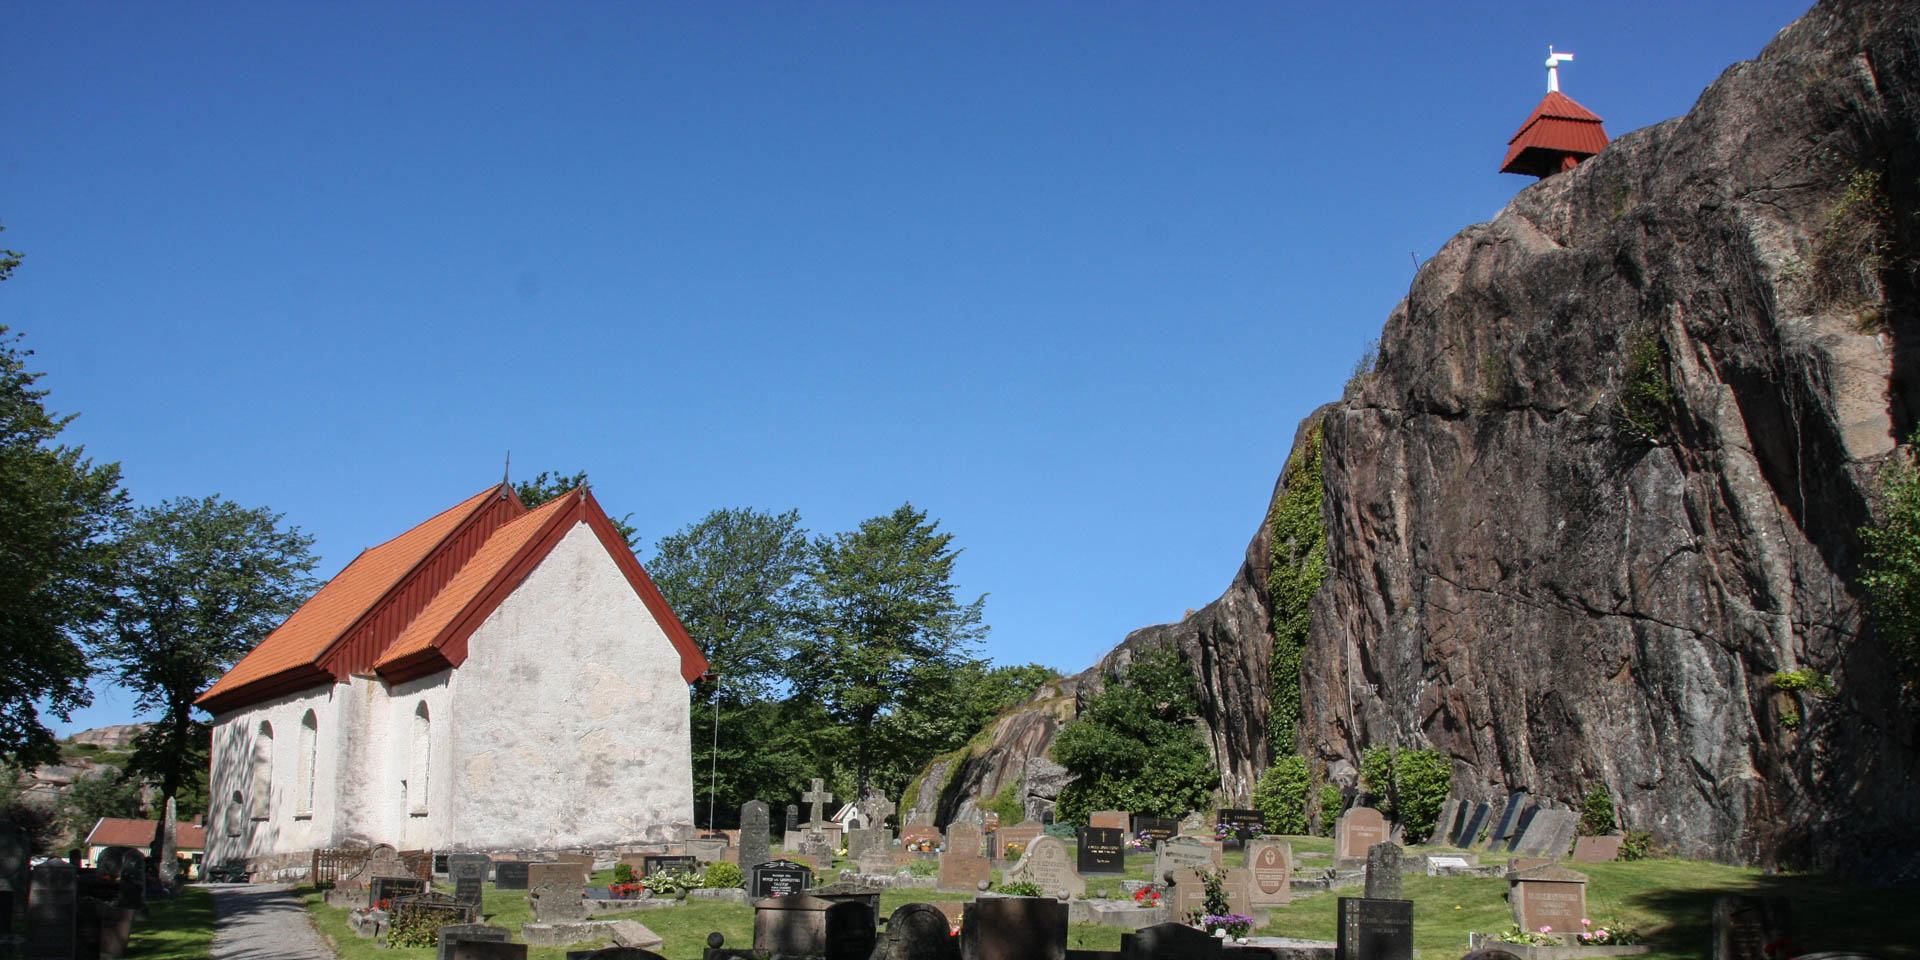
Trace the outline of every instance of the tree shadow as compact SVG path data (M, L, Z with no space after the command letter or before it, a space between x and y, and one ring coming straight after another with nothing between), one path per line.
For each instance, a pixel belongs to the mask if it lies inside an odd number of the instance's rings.
M1852 884L1822 874L1755 876L1742 882L1693 887L1678 886L1646 890L1621 897L1623 902L1666 918L1668 924L1651 937L1673 952L1698 951L1699 956L1711 956L1714 900L1723 895L1787 898L1791 904L1793 954L1823 951L1853 950L1883 958L1920 958L1920 890L1913 888L1875 887Z

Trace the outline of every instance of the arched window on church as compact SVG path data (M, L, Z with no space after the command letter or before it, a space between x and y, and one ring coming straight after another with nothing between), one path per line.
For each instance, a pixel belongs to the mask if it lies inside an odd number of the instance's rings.
M253 747L250 766L250 792L248 804L248 815L252 820L268 820L272 778L272 756L273 732L270 724L263 720L259 725Z
M317 757L317 716L310 709L304 716L300 726L297 758L298 772L295 796L296 816L310 816L312 811Z
M431 732L431 723L428 707L424 701L417 706L413 716L409 756L409 776L407 782L408 809L411 816L424 816L428 814L428 791Z
M229 804L225 812L225 822L226 830L229 836L243 836L246 819L246 799L241 791L235 790L231 795Z

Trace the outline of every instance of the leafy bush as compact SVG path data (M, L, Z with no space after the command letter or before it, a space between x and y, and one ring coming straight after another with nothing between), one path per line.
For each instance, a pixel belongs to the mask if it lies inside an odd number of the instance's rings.
M1335 822L1344 810L1344 796L1338 785L1330 782L1322 785L1319 796L1320 832L1322 836L1330 836L1333 832Z
M912 876L920 877L933 876L938 873L938 861L933 859L914 859L908 863L908 870Z
M1830 697L1838 693L1829 677L1822 673L1809 669L1776 672L1772 678L1772 685L1776 690L1787 691L1803 691L1819 697Z
M1833 209L1827 226L1818 239L1812 257L1813 292L1821 303L1849 305L1881 298L1881 271L1888 266L1895 249L1892 237L1893 211L1878 171L1860 170L1851 175L1843 194Z
M634 882L633 870L631 864L624 862L618 862L614 869L614 882L620 884L629 884Z
M708 866L702 879L702 886L708 888L735 888L743 885L743 876L740 867L732 863L723 861L713 863Z
M1038 897L1044 895L1036 883L1028 881L1017 881L999 885L998 891L1010 896L1031 897Z
M1281 834L1303 835L1308 832L1307 802L1310 788L1309 763L1306 757L1296 754L1278 757L1257 783L1252 798L1253 805L1262 812L1269 830Z
M1634 861L1657 858L1663 855L1663 851L1656 845L1653 835L1647 831L1627 830L1624 835L1618 859L1625 861Z
M1042 828L1045 835L1063 839L1072 840L1077 836L1075 828L1070 824L1062 822L1057 822Z
M1430 749L1399 749L1377 744L1362 752L1361 777L1363 788L1384 815L1399 822L1409 841L1427 838L1433 831L1440 811L1450 791L1452 770L1450 760L1439 751Z
M1020 777L1006 784L990 799L980 805L980 809L998 814L1003 824L1011 825L1024 819L1024 807L1022 800L1024 793L1024 778Z
M1153 816L1179 816L1208 804L1220 782L1206 747L1192 723L1198 713L1192 669L1170 648L1141 649L1118 677L1108 682L1059 733L1052 747L1053 758L1078 777L1061 793L1057 813L1067 823L1084 823L1093 810L1118 809Z
M1605 835L1615 827L1615 808L1609 792L1603 786L1596 786L1587 791L1582 800L1582 814L1578 830L1581 835L1595 836Z
M1887 649L1897 671L1909 685L1920 681L1920 467L1916 466L1912 445L1919 437L1909 437L1908 447L1888 459L1880 477L1884 517L1859 529L1866 547L1861 582L1865 588L1876 637Z
M1325 579L1326 559L1325 532L1321 514L1324 497L1323 463L1320 425L1314 424L1285 469L1283 491L1275 501L1270 518L1270 568L1268 577L1273 643L1269 667L1269 712L1267 736L1271 752L1277 756L1295 751L1303 714L1300 684L1302 657L1310 624L1310 603Z
M1379 339L1375 338L1366 343L1361 354L1354 364L1343 396L1349 396L1356 390L1363 385L1377 372L1381 356Z
M437 930L443 920L436 911L404 910L393 916L389 923L386 940L388 947L432 947L438 944Z
M1657 445L1667 430L1675 397L1668 374L1668 346L1656 331L1648 329L1631 334L1628 339L1626 362L1618 404L1623 433L1631 439Z

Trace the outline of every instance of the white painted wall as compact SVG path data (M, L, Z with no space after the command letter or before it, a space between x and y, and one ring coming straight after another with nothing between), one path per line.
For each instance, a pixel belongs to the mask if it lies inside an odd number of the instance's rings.
M643 839L668 839L676 825L691 825L693 809L688 686L679 674L680 655L585 523L576 525L476 631L463 666L389 688L375 677L355 677L235 711L214 721L207 861L214 864L325 847L389 843L400 849L515 850L608 846ZM228 830L232 794L250 795L252 752L262 720L272 726L272 784L267 818L239 817L239 831ZM427 807L423 815L408 800L407 781L413 776L413 717L423 703L430 717ZM318 719L312 810L297 810L299 723L309 708Z
M691 824L693 808L688 686L679 674L680 656L588 525L578 523L472 636L467 660L453 675L453 750L459 784L445 850L585 848L668 836L675 824Z

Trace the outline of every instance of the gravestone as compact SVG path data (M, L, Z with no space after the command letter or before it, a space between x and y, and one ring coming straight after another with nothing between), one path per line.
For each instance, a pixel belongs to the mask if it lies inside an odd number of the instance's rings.
M1432 834L1426 842L1430 843L1451 842L1451 837L1458 825L1456 821L1462 811L1462 802L1449 795L1436 819Z
M1107 828L1116 829L1124 832L1129 829L1130 821L1130 815L1127 811L1113 810L1106 810L1089 813L1088 828Z
M858 938L864 931L864 948L869 953L873 948L875 923L873 908L863 900L839 902L801 893L762 899L754 903L754 952L795 955L826 955L851 958L863 945L857 941L848 944L847 938Z
M857 871L862 874L879 875L890 875L896 870L893 856L882 847L875 847L865 851L854 863Z
M710 863L725 860L730 845L724 836L717 838L698 838L687 841L685 845L688 855L700 863Z
M1266 826L1264 813L1256 809L1240 808L1224 808L1219 811L1220 823L1226 825L1226 837L1243 843L1250 838L1266 833Z
M493 866L495 889L506 890L528 890L530 861L508 861L502 860Z
M1767 948L1782 941L1791 942L1792 930L1790 902L1786 898L1723 895L1715 899L1712 916L1712 960L1768 960L1786 951L1772 951Z
M1376 844L1369 848L1365 877L1365 899L1384 900L1402 900L1402 848L1390 841Z
M141 851L128 849L120 858L116 872L118 879L118 906L135 911L144 910L146 906L146 857Z
M770 834L769 809L766 803L756 799L742 804L740 808L740 829L738 857L740 865L745 868L768 861L770 857Z
M1293 857L1290 844L1283 841L1264 839L1249 840L1246 858L1252 878L1252 903L1255 907L1284 905L1292 902L1290 883Z
M871 954L872 960L959 960L962 954L960 946L951 935L950 919L944 911L928 903L909 903L896 909L887 920L885 934Z
M162 833L162 844L159 856L158 869L159 879L170 886L178 876L180 871L177 842L178 833L177 810L175 797L168 797L165 803L161 829Z
M1066 902L1048 897L1005 897L974 900L965 906L960 941L960 953L967 960L1066 960L1069 908Z
M1453 845L1465 849L1469 849L1477 845L1481 831L1486 828L1492 812L1491 804L1483 802L1475 804L1463 819L1457 835L1453 841Z
M591 854L568 853L553 853L548 859L553 862L573 865L576 871L577 880L582 886L590 881L596 858Z
M1121 935L1120 960L1218 960L1223 954L1223 940L1194 927L1178 922L1163 922Z
M481 940L467 939L456 942L447 960L527 960L528 944L505 941ZM654 955L648 955L644 960L664 960Z
M438 939L436 960L452 960L454 944L464 941L483 942L507 942L510 938L510 930L503 926L475 923L471 924L449 924L440 926L437 931Z
M1037 885L1044 895L1061 899L1084 896L1086 891L1085 881L1075 868L1072 856L1064 840L1057 837L1042 835L1029 842L1025 852L1015 866L1005 872L1004 879L1009 882L1031 882Z
M1578 824L1579 815L1571 810L1539 808L1514 844L1514 853L1530 856L1543 856L1553 859L1564 857Z
M1106 827L1085 827L1078 830L1078 848L1077 869L1083 875L1118 874L1125 872L1124 857L1124 838L1122 829Z
M938 868L937 888L942 890L955 891L975 891L990 879L990 862L974 852L960 851L948 851L940 854Z
M1016 860L1023 855L1026 847L1032 840L1044 834L1044 827L1036 821L1025 821L1002 829L996 832L994 842L996 859Z
M545 923L576 921L585 919L586 911L582 886L569 874L565 877L549 876L535 881L528 895L527 901L536 922Z
M1487 845L1488 850L1504 849L1528 800L1527 794L1521 792L1515 792L1510 794L1489 831Z
M1516 852L1520 842L1530 824L1543 808L1536 805L1530 805L1522 811L1514 823L1508 836L1499 847L1509 852Z
M1617 859L1625 838L1618 835L1580 837L1575 844L1572 857L1574 862L1589 863L1611 862Z
M31 886L31 853L24 829L10 822L0 820L0 953L12 954L18 952L18 945L27 927L28 897Z
M1173 917L1183 919L1196 911L1205 912L1206 891L1200 872L1192 868L1181 868L1172 872L1171 908ZM1229 904L1228 912L1245 916L1252 916L1253 881L1251 871L1243 867L1232 867L1222 873L1222 885Z
M432 858L432 873L436 875L446 875L449 871L449 854L439 853L435 853Z
M30 958L48 958L52 960L71 960L77 947L77 910L76 870L70 862L50 860L32 868L28 904L28 913L23 954Z
M1580 932L1583 928L1580 920L1587 918L1585 888L1588 876L1550 863L1509 874L1509 899L1514 921L1526 930L1537 931L1544 926L1561 933Z
M797 832L799 824L799 808L793 804L787 804L785 810L785 819L783 831L783 836Z
M981 854L983 839L983 832L977 824L966 822L950 824L946 834L945 847L946 851L960 853L964 855L977 856Z
M857 860L872 850L884 850L890 839L885 830L877 828L849 829L846 834L847 857Z
M101 960L101 952L104 914L132 913L105 901L82 895L77 898L75 944L76 948L71 960Z
M811 790L802 794L802 800L809 804L809 811L808 824L816 826L822 822L823 805L833 799L832 794L824 789L824 778L812 778L811 783Z
M1145 839L1152 845L1177 835L1179 828L1179 821L1173 818L1135 816L1132 825L1133 836Z
M1366 807L1354 807L1345 812L1335 823L1335 857L1339 859L1359 859L1367 856L1367 851L1375 844L1387 841L1389 837L1385 819L1378 810Z
M781 859L759 864L750 869L748 879L749 896L755 899L780 898L802 893L812 886L813 871L808 867L790 860Z
M1338 925L1336 960L1410 960L1413 956L1413 903L1407 900L1377 900L1343 897L1337 899Z
M457 902L478 907L483 899L483 886L490 864L490 858L484 855L470 854L449 856L447 864L449 878L455 887L455 898Z
M1170 872L1181 867L1223 867L1222 854L1214 845L1195 837L1179 835L1158 844L1152 878L1156 882L1167 882L1167 877Z
M665 872L694 872L698 870L698 858L691 855L645 855L643 859L643 876L652 876Z
M924 823L909 823L902 826L900 840L903 845L930 842L937 845L944 841L941 831L933 825Z
M380 876L372 879L369 885L368 907L377 907L382 900L390 900L397 897L418 895L426 891L426 882L415 877L408 876L404 877Z

